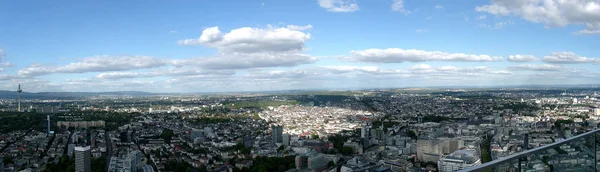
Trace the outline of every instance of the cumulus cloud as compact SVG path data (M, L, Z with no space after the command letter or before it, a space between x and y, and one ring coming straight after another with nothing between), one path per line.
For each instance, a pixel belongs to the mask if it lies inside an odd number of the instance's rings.
M205 69L243 69L267 67L286 67L297 66L297 65L314 63L318 59L306 54L291 52L289 53L245 53L223 54L218 55L211 57L193 58L184 60L176 61L175 64L177 66L196 66Z
M532 55L523 55L517 54L515 55L510 55L507 60L513 62L529 62L538 61L538 58Z
M356 2L355 0L318 0L318 2L319 6L331 12L353 12L359 10L359 6Z
M33 64L28 67L19 70L18 74L22 76L37 76L58 73L80 73L93 72L116 71L122 71L136 69L152 68L164 66L170 64L170 61L149 56L113 56L104 55L100 56L96 56L84 58L81 61L72 63L62 66L50 66L37 64Z
M249 78L256 79L294 79L303 78L309 76L316 76L316 73L307 71L305 70L298 69L294 70L276 70L264 72L255 72L248 75Z
M455 75L460 74L469 75L492 74L500 74L504 72L502 72L494 71L488 67L486 66L465 67L447 66L433 67L427 64L418 64L411 67L410 68L410 72L414 74L418 74L423 75L421 74L434 75Z
M257 28L245 27L231 30L229 33L222 33L218 27L211 27L204 30L198 39L190 39L179 41L180 45L202 45L217 49L219 53L213 56L174 61L176 66L196 66L205 69L242 69L268 67L288 67L303 64L314 63L317 59L302 53L305 48L305 42L310 39L310 34L303 31L312 29L312 25L299 26L297 25L289 25L286 27L277 27L269 26L265 28Z
M283 27L279 28L267 27L269 28L257 28L245 27L232 30L228 33L223 34L217 26L205 29L200 37L196 39L189 39L178 41L179 45L203 45L209 47L218 49L221 53L228 53L237 52L242 53L265 52L299 51L303 50L305 41L310 40L310 34L303 32L298 29L306 29L313 27L309 25L307 26L299 27L297 26L293 29Z
M412 12L409 10L405 9L404 2L403 0L393 0L392 6L391 7L393 11L396 11L402 13L406 15L410 14ZM436 7L437 9L437 6Z
M515 70L537 71L563 71L568 69L562 66L547 64L543 64L541 65L520 65L507 67L510 69Z
M302 26L294 25L287 25L287 27L288 29L300 31L309 30L313 28L313 26L309 24L309 25Z
M600 64L600 59L598 58L590 58L576 55L575 53L571 52L553 52L551 55L545 56L541 59L545 62L550 63L563 63L567 64L582 63L587 63Z
M485 15L480 15L475 18L478 20L483 20L487 18L487 16Z
M561 27L572 24L580 24L585 25L585 29L575 32L578 34L600 34L600 2L593 0L492 0L491 4L478 6L474 9L479 12L485 12L500 16L505 16L514 15L519 16L528 21L543 24L547 27Z
M437 5L433 8L437 9L441 9L445 7L441 5Z
M115 80L129 78L155 77L164 76L187 76L196 75L219 76L230 76L235 74L235 71L225 70L203 70L191 68L171 68L169 69L160 69L144 72L106 72L98 74L96 78L102 79L106 79Z
M486 55L484 54L479 55L473 54L455 53L451 53L436 51L426 51L422 50L410 49L388 48L390 49L370 49L355 51L351 51L350 57L341 58L346 60L357 61L379 63L392 63L413 62L436 61L448 61L471 62L475 62L498 61L503 59L502 57Z

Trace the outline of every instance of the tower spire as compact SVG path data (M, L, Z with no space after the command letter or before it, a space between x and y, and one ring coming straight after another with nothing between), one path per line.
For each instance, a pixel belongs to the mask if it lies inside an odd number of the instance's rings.
M18 95L18 112L21 112L21 93L22 91L19 83L18 87L18 91L17 89Z

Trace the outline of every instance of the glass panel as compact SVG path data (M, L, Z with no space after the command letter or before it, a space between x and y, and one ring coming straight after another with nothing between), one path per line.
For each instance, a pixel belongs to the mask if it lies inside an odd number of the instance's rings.
M475 167L475 171L504 171L515 172L519 171L528 172L534 172L557 171L565 172L588 171L597 171L593 169L599 169L600 163L597 158L599 154L600 138L595 135L597 134L589 134L585 136L577 138L570 138L563 143L552 146L542 150L528 150L532 152L524 151L520 158L511 157L511 155L498 159L508 158L512 158L501 163L495 164L490 166L486 169L479 169ZM470 171L474 169L466 169Z

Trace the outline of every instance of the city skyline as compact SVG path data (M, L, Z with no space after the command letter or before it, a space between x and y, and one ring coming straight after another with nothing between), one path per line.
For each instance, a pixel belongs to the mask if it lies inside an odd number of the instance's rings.
M58 91L96 91L197 92L267 91L272 90L383 88L449 86L488 86L598 84L600 59L595 45L600 45L600 2L587 0L559 1L545 1L483 0L464 2L400 0L364 1L340 0L294 1L263 1L180 2L167 4L146 1L112 2L38 2L8 1L0 2L0 15L9 17L0 18L0 55L0 90L14 90L18 83L29 92Z

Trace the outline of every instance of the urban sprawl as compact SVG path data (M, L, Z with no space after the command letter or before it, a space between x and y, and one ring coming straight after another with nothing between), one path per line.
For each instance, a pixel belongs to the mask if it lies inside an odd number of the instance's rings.
M511 88L507 89L412 89L263 93L194 95L180 94L167 95L134 93L112 94L91 94L83 96L37 97L34 93L21 97L21 90L12 98L0 99L0 172L27 171L106 171L113 172L130 171L143 172L166 171L303 171L353 172L426 171L458 171L566 139L594 130L600 125L599 88ZM530 160L523 167L525 171L548 171L560 169L579 170L577 164L586 163L578 152L585 151L582 145L564 145L540 155L539 160ZM554 163L544 159L551 156L560 158Z

